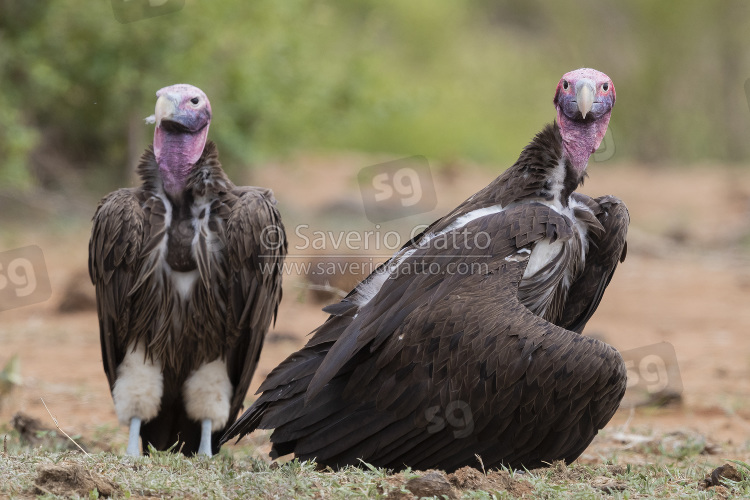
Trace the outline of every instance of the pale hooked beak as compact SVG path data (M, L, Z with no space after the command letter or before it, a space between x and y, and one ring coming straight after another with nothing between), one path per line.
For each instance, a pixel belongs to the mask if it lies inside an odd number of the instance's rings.
M594 99L594 82L588 79L580 79L576 84L576 99L578 108L583 118L585 119L587 114L591 111Z
M157 128L161 125L161 120L172 118L177 110L177 105L174 99L171 99L168 94L163 94L158 97L155 108L155 113L153 116L146 119L148 123L156 123ZM153 122L150 120L153 119Z

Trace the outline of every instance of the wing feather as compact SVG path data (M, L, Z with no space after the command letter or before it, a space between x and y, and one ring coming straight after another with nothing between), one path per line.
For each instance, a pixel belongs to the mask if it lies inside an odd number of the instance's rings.
M137 191L133 189L120 189L110 194L101 201L93 218L93 226L89 246L89 275L96 288L103 365L111 390L114 386L117 367L122 360L125 353L130 315L131 294L142 262L144 239L147 248L154 247L156 238L147 238L150 224L138 198Z
M314 341L273 371L264 385L262 397L224 435L224 440L257 428L277 428L272 437L275 453L294 451L301 459L316 458L320 464L339 466L358 463L357 458L383 467L426 466L451 469L474 463L477 450L484 450L484 465L538 466L545 460L576 458L616 410L625 388L625 369L619 353L602 342L567 331L531 313L518 301L518 289L527 261L506 258L544 238L566 239L574 236L569 221L546 206L532 203L517 206L469 223L466 229L490 231L491 247L480 252L461 248L448 258L438 249L439 238L431 239L429 246L417 248L407 261L437 263L441 272L394 276L385 281L379 293L352 318L331 317L315 334L327 342ZM457 438L445 409L461 407L474 428L468 437ZM448 264L473 263L485 264L485 271L463 274L446 272ZM343 401L328 411L319 399L334 400L337 395ZM476 436L492 441L493 448L482 448ZM435 430L435 410L445 424ZM292 359L304 359L305 370L299 370ZM293 384L292 396L278 396ZM335 340L326 329L334 328L339 332ZM335 325L346 318L344 329ZM313 371L314 359L321 364Z
M228 352L228 373L234 389L230 412L230 423L235 417L241 408L258 361L264 338L270 324L275 318L282 295L281 283L283 262L287 251L287 243L283 225L271 190L253 187L235 188L232 194L235 198L226 217L227 278L229 282L228 297L228 330L236 335L236 342Z
M596 219L589 223L589 247L586 257L586 266L581 276L572 284L559 325L576 332L581 333L601 302L605 289L609 284L619 262L624 261L627 250L626 236L630 219L625 203L613 196L606 196L595 199L575 193L575 198L589 207Z

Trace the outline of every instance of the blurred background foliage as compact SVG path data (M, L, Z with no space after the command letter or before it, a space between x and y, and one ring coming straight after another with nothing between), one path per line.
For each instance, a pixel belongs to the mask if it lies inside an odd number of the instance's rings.
M553 119L552 94L561 74L588 65L610 74L619 94L611 126L619 158L643 162L744 161L750 151L750 115L743 85L750 74L750 51L746 50L750 25L750 2L743 0L596 1L573 2L466 0L352 0L345 2L318 0L187 2L179 12L122 24L115 19L111 1L70 0L0 1L0 190L33 187L64 191L68 188L103 190L128 183L134 165L154 131L142 119L153 112L156 89L181 81L201 87L211 99L214 115L210 136L218 143L225 166L232 173L293 152L341 150L427 156L441 163L459 159L508 166L536 131Z

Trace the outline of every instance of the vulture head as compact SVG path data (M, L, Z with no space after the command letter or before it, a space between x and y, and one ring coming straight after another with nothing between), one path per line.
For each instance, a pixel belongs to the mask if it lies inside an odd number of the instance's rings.
M565 73L557 86L554 101L557 111L557 122L562 136L565 153L575 169L582 175L586 167L590 155L596 151L605 135L615 101L615 88L613 82L606 74L590 68L584 68Z
M186 84L177 84L160 89L156 94L157 98L154 115L146 120L156 125L154 135L154 152L160 171L165 191L170 195L177 196L182 192L189 173L201 156L206 143L208 131L212 115L210 103L205 93L197 87Z

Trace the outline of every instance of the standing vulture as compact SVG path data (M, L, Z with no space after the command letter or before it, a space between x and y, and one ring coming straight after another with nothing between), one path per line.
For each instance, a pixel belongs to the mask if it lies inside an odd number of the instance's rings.
M95 213L89 248L89 272L96 289L103 363L119 420L130 427L127 454L139 456L138 435L146 452L149 444L159 451L175 447L186 454L198 453L210 456L219 450L218 438L239 412L253 374L266 333L281 301L281 268L286 252L285 234L272 192L266 188L234 186L220 166L216 144L206 141L212 114L209 100L200 89L183 83L158 90L155 115L146 120L155 121L154 143L142 156L138 169L143 184L138 188L120 189L103 198Z
M563 75L555 92L556 121L539 132L511 168L416 237L339 302L325 309L331 315L302 349L288 357L263 381L260 397L224 435L222 442L258 428L272 429L272 458L291 453L302 459L316 459L321 466L341 467L365 462L392 470L441 468L449 472L466 465L478 465L477 454L487 467L538 467L555 460L574 461L615 413L626 387L626 368L620 355L612 346L580 334L598 305L618 263L624 259L629 218L625 205L612 195L595 199L573 192L585 178L588 160L604 137L615 100L615 87L607 75L591 69L580 69Z

